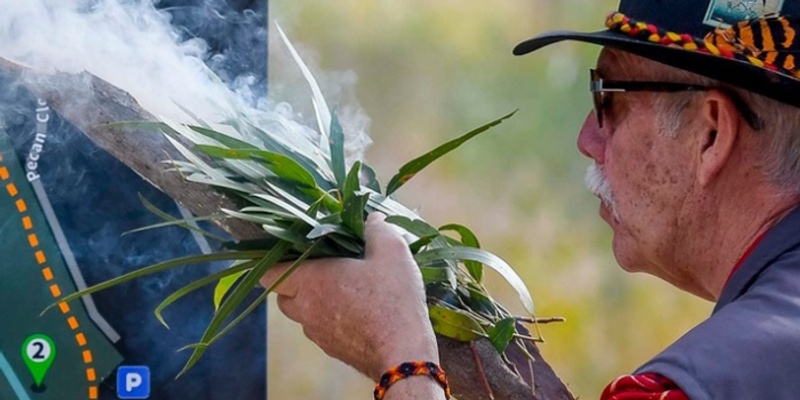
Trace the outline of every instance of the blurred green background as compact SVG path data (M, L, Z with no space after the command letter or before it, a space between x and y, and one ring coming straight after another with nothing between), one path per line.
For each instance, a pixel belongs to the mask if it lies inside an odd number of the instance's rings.
M617 266L610 250L610 230L597 215L598 201L584 188L583 175L590 162L575 150L576 135L590 107L586 70L593 66L599 47L567 42L524 57L511 56L513 45L535 34L554 29L600 30L606 14L616 8L617 1L556 0L454 1L269 0L271 17L279 22L316 73L333 104L344 108L355 97L372 120L370 134L374 141L365 158L385 181L406 161L480 124L519 108L515 117L430 167L400 191L398 198L436 226L456 221L475 230L483 246L512 263L532 291L539 316L564 316L568 322L543 326L542 354L579 398L597 399L604 386L618 375L628 373L672 342L711 312L711 304L687 295L650 276L626 274ZM269 387L270 399L343 399L370 398L373 383L337 361L331 359L304 337L301 329L281 314L270 300ZM275 97L292 101L297 111L308 115L306 88L271 29L270 90ZM497 299L521 314L515 293L496 276L490 276L487 284Z

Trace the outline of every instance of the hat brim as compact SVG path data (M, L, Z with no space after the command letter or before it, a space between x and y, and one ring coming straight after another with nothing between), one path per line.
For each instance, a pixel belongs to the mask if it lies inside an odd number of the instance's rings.
M685 70L763 95L800 108L800 80L784 74L754 65L747 62L702 52L685 50L681 48L643 41L614 31L607 30L593 33L570 31L552 31L519 43L513 50L514 55L523 55L552 44L569 40L590 43L629 52L651 60Z

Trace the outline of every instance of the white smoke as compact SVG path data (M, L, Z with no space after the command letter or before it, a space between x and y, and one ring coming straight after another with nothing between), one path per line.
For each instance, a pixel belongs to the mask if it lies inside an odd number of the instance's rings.
M590 191L599 197L605 206L609 208L615 221L619 221L620 218L617 204L613 194L612 188L607 178L604 167L595 163L594 163L588 167L585 177L585 182Z
M248 98L256 91L249 90L247 76L235 81L237 92L233 91L203 63L208 58L206 42L196 39L182 40L178 32L170 23L170 15L156 9L149 0L0 0L0 56L39 71L48 72L60 71L74 73L86 71L128 92L146 109L156 116L179 122L190 122L183 108L208 123L220 122L237 113L254 113L248 105L269 103ZM349 147L359 158L368 141L363 138L369 120L364 117L363 111L355 111L342 116L344 127L356 128L351 141L358 144L354 150L352 142ZM342 109L361 110L349 106ZM300 86L297 91L308 89Z

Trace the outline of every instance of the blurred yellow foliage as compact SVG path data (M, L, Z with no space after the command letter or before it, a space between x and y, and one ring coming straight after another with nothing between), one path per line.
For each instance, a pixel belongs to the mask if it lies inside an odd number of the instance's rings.
M565 316L568 322L542 327L547 343L541 346L545 358L581 399L596 399L607 382L646 361L710 313L711 304L694 298L654 278L628 274L618 269L610 250L610 231L597 216L598 201L583 187L583 174L589 162L575 150L576 134L590 106L587 79L599 47L567 42L524 57L512 57L510 48L523 39L551 29L602 30L605 15L616 7L615 1L542 0L470 1L438 0L374 1L270 0L271 19L280 23L306 59L311 61L327 95L345 107L349 98L356 97L372 120L370 132L374 142L366 158L385 181L403 162L484 122L519 108L517 116L443 159L418 176L399 192L398 197L434 224L457 222L474 229L485 247L514 265L533 293L539 316ZM369 398L373 383L325 355L304 337L300 328L280 314L271 299L269 322L269 391L271 399L343 399ZM305 98L302 83L278 45L271 47L270 90L273 96L298 102ZM520 313L515 293L494 275L486 282L497 299ZM308 105L294 104L296 111L308 113Z

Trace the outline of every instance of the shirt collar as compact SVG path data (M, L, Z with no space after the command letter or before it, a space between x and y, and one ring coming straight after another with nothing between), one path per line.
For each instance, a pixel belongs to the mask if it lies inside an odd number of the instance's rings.
M797 207L755 241L741 258L731 273L714 310L716 312L746 292L752 283L762 271L766 268L780 255L800 243L800 207Z

